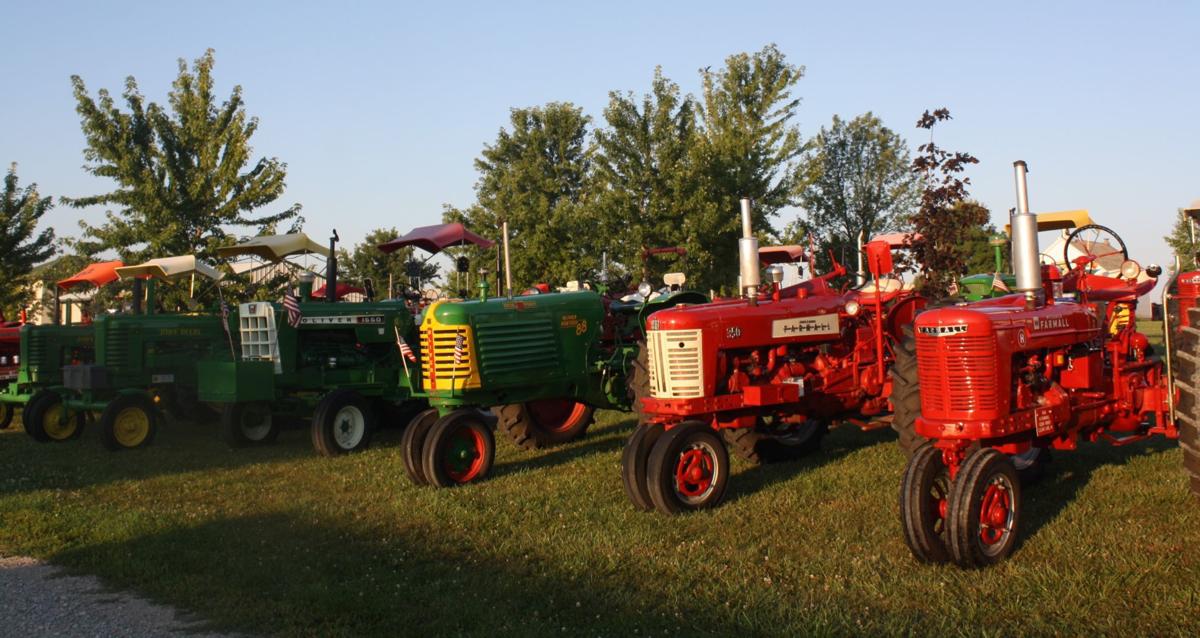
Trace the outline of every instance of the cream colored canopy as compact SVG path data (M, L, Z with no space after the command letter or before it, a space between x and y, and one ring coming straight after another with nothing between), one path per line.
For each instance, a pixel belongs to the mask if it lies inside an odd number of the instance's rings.
M116 268L119 277L124 278L147 276L169 281L173 281L194 275L200 275L216 281L224 276L214 267L198 259L193 255L180 256L153 259L141 264Z
M329 249L310 239L305 233L291 233L291 234L259 236L233 246L217 249L218 256L227 258L239 256L252 255L271 261L280 261L291 255L313 253L328 257Z

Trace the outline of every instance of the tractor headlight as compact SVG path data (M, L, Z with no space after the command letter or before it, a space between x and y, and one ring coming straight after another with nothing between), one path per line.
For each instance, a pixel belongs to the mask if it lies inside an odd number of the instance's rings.
M851 316L857 315L860 310L860 303L854 300L851 300L845 303L844 309L847 314Z
M1135 279L1141 272L1141 267L1135 260L1127 260L1122 263L1120 270L1121 276L1126 279Z
M637 290L638 294L642 296L643 298L648 300L653 291L653 286L648 282L644 281L639 284Z

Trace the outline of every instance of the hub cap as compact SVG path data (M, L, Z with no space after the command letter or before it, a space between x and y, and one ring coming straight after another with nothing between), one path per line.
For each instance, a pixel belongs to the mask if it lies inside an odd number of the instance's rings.
M448 476L457 483L465 483L470 481L478 475L482 467L485 447L485 442L481 433L470 427L464 425L457 427L449 436L442 457L442 462Z
M150 420L145 411L137 407L129 407L120 411L115 418L113 431L114 437L118 443L124 447L131 448L139 445L147 438L150 428Z
M338 446L345 450L354 449L362 440L365 434L365 416L357 406L345 406L335 414L333 426L333 436Z
M718 472L716 451L706 441L687 444L679 455L675 470L674 483L675 490L682 500L690 504L703 502L714 491Z
M60 441L68 439L74 434L76 427L76 421L73 415L69 415L63 404L59 403L45 410L43 418L43 429L46 435L53 440Z
M242 412L241 427L244 436L249 440L253 442L263 441L270 432L272 423L272 414L262 406L247 406Z
M998 474L989 482L982 499L980 510L980 521L979 532L983 551L990 556L999 553L1012 533L1014 514L1012 497L1013 488L1007 477Z

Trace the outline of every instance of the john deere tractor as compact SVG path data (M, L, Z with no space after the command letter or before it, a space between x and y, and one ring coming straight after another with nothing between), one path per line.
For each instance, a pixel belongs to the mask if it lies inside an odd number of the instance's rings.
M17 328L5 329L19 334L19 350L14 361L10 360L0 387L0 422L10 423L18 408L29 414L32 399L43 389L62 385L62 366L93 361L94 351L94 336L90 319L86 315L74 323L69 305L62 314L55 303L54 322L43 324L26 323ZM114 269L124 265L120 260L92 263L77 274L56 283L56 301L61 292L88 286L105 287L118 279ZM81 431L77 429L67 432L32 430L28 427L28 418L22 417L26 432L37 441L51 441L50 435L78 436Z
M230 351L220 317L210 314L169 314L157 312L157 282L193 281L196 276L216 281L220 276L217 270L189 255L151 260L143 264L115 269L120 278L133 280L133 304L131 312L99 316L93 323L94 341L94 361L64 365L62 384L41 389L31 398L24 416L26 428L36 440L60 441L77 437L91 413L100 413L101 440L107 448L114 451L148 446L153 440L159 424L159 410L164 407L178 415L193 414L202 409L196 399L196 361L208 358L230 358ZM144 284L146 300L144 310L141 301Z
M288 294L282 302L260 301L240 304L237 311L236 359L199 363L199 399L220 406L223 437L230 446L239 447L268 444L276 439L281 421L311 419L312 444L319 454L329 456L367 449L377 425L386 417L403 420L405 411L425 406L414 399L410 373L415 373L415 365L404 358L399 344L415 340L416 328L412 314L403 300L351 302L339 301L335 250L336 232L328 250L300 234L256 238L245 244L220 251L225 257L254 254L277 266L290 256L311 253L325 256L327 263L325 293L319 300L313 297L314 274L306 271L299 275L298 298Z

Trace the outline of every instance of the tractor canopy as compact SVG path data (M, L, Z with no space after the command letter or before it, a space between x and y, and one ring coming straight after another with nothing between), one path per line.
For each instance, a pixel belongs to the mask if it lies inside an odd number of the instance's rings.
M61 289L66 289L83 284L91 284L97 287L101 287L119 279L116 269L124 267L124 263L119 260L108 261L92 263L72 276L58 281L56 285Z
M336 299L340 300L351 294L366 294L366 289L361 287L339 282L335 286L335 295ZM327 287L323 285L311 293L312 299L325 299L327 292Z
M217 249L217 254L224 258L244 256L255 256L273 262L281 261L289 256L307 254L316 254L325 257L329 256L329 249L321 245L310 238L303 232L278 235L267 235L252 238L236 245Z
M117 274L122 278L147 278L151 277L167 281L174 281L194 275L200 275L217 282L224 276L216 268L200 260L193 255L178 256L153 259L138 265L115 268Z
M485 249L492 247L496 243L469 230L460 223L450 223L419 227L400 237L378 245L378 249L386 253L391 253L405 246L412 246L420 248L431 254L435 254L447 248L456 246L475 245Z
M1037 228L1038 232L1054 230L1066 230L1095 224L1087 209L1077 209L1075 210L1061 211L1037 214ZM1011 236L1011 224L1005 224L1005 234Z

